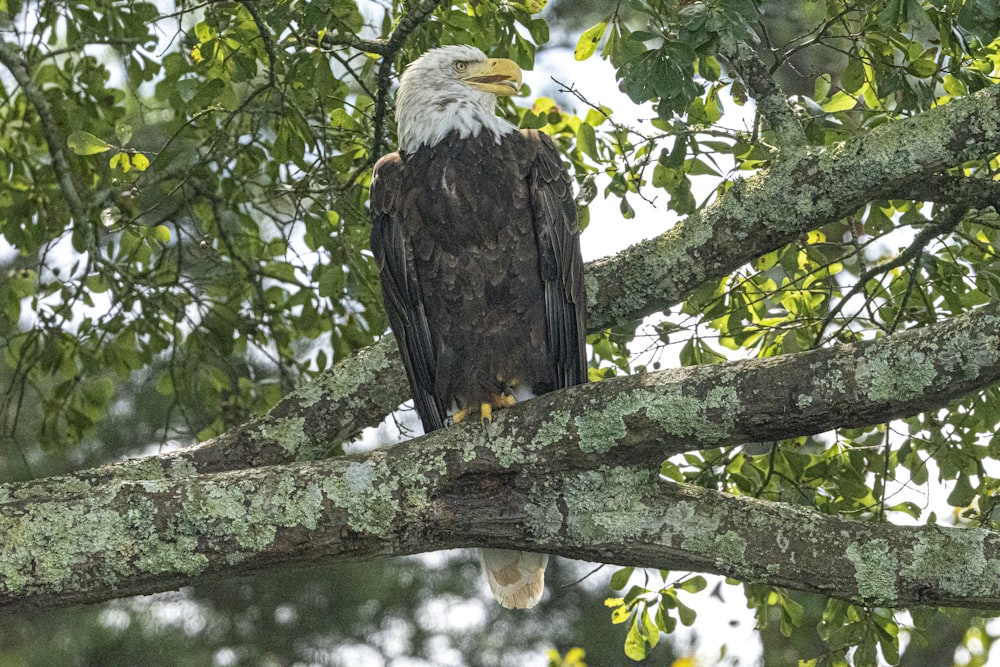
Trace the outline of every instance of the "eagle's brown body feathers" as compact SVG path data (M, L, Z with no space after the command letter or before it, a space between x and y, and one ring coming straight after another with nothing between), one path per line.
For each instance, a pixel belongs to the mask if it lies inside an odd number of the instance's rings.
M548 136L532 131L506 134L498 146L490 134L460 140L454 133L433 147L423 146L412 155L390 154L379 160L372 189L372 247L383 276L383 290L390 322L398 339L419 414L427 431L441 427L450 409L479 405L519 384L538 394L586 381L584 346L584 297L576 215L569 179Z

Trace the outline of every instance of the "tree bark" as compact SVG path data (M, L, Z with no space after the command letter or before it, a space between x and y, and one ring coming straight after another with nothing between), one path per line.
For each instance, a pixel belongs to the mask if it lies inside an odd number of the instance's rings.
M464 448L422 445L418 440L372 454L297 465L196 476L174 482L122 481L109 484L72 503L63 498L5 505L1 520L0 607L7 612L101 601L115 597L167 590L217 577L274 567L350 561L473 545L546 551L568 557L627 565L717 573L747 581L779 585L878 606L949 605L986 609L1000 607L1000 535L986 530L850 522L797 507L666 482L644 466L604 466L590 471L536 464L498 465L484 437L475 435Z

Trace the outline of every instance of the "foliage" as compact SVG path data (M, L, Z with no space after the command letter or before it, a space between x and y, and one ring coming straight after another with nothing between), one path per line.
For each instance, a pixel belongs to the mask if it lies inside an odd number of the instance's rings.
M392 141L390 84L406 62L431 46L465 41L530 68L569 5L487 0L466 3L408 2L189 2L0 0L0 63L5 69L0 128L0 471L13 480L215 435L274 404L281 395L379 336L386 328L368 243L367 196L371 165ZM786 3L745 0L622 0L609 15L587 13L589 28L573 24L576 59L608 60L621 90L652 119L634 128L571 88L565 101L529 94L501 109L513 122L552 134L583 192L599 186L629 220L638 199L663 201L678 216L699 216L742 179L772 167L777 154L834 149L844 141L996 84L1000 62L1000 9L985 0L833 0L805 4L790 17ZM591 380L658 369L666 363L708 364L735 357L768 357L899 332L959 314L998 297L1000 280L995 249L1000 220L975 197L977 184L994 182L999 164L995 159L975 161L907 192L895 192L699 288L654 324L627 322L592 334ZM869 521L939 519L929 504L901 497L901 489L945 481L955 523L992 527L999 479L990 463L999 451L1000 394L994 387L941 413L815 437L692 453L664 462L660 473L671 479ZM816 631L825 648L806 665L900 663L900 633L916 641L933 630L922 611L909 620L890 611L831 601L817 614L787 590L748 585L745 592L763 631L775 623L784 637ZM683 596L704 593L705 579L627 569L612 578L611 621L622 625L625 654L636 660L665 651L661 638L697 620ZM794 92L783 109L757 104L748 127L734 131L724 114L774 93L775 81ZM969 621L979 647L993 642L985 624ZM576 649L550 657L554 664L584 664ZM591 196L580 197L581 221L587 226ZM798 141L782 128L789 118L802 130ZM750 44L752 57L731 48Z
M627 623L629 627L624 646L625 654L634 660L642 660L660 642L661 634L671 635L677 627L678 620L683 626L692 626L696 618L696 612L679 600L678 592L698 593L706 588L706 580L700 576L695 576L667 585L668 572L660 571L659 575L665 585L652 590L648 588L648 572L646 586L632 585L623 598L608 598L604 604L612 609L611 621L615 624ZM633 575L633 568L627 567L616 572L611 579L611 589L623 590Z
M691 196L693 176L714 176L718 194L724 192L743 174L768 168L776 152L834 145L889 120L907 117L997 82L999 13L988 3L902 2L830 3L812 31L785 44L768 43L770 26L750 2L708 2L676 7L652 3L627 3L645 16L642 31L617 14L581 34L576 57L589 58L604 35L603 54L617 69L622 89L636 102L653 102L659 135L618 127L631 162L607 149L603 156L614 177L607 193L651 197L650 190L664 189L670 196L670 208L684 215L705 209ZM939 203L932 192L915 189L916 198L889 198L859 210L854 216L818 230L691 294L677 312L651 329L647 354L657 368L665 347L674 343L682 365L713 363L737 355L769 356L792 353L835 342L848 342L930 323L983 304L995 296L997 212L958 202ZM820 511L884 521L892 515L934 521L934 513L910 500L892 502L904 486L928 484L929 471L954 482L946 499L962 517L989 526L996 480L984 464L996 439L998 395L992 390L956 405L951 417L924 415L870 429L843 429L827 436L764 444L764 448L700 451L664 463L661 472L669 478L732 492L811 506ZM799 50L825 48L847 54L847 65L833 77L824 72L813 80L814 95L792 97L791 111L805 130L805 146L787 146L759 110L750 133L720 130L724 92L741 105L751 85L739 69L719 66L720 41L746 39L749 30L765 43L774 60L764 63L769 72L780 71ZM890 612L830 601L819 629L829 651L807 664L899 663L898 625ZM634 587L614 608L613 622L632 620L625 651L637 658L657 642L647 640L671 603L659 592ZM801 606L786 592L748 588L748 598L764 627L769 606L780 609L781 631L786 637L800 630ZM998 161L968 163L954 175L992 180ZM605 372L628 372L627 348L605 351ZM634 338L626 332L617 341L626 343Z

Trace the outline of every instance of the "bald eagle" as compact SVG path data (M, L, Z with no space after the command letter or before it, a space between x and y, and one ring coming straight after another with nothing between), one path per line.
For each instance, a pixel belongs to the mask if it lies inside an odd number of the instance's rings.
M488 426L493 411L533 396L586 381L585 300L577 218L570 178L549 136L532 130L521 131L495 114L497 96L515 95L521 83L521 69L511 60L487 58L481 50L468 46L448 46L428 51L408 66L401 79L396 104L399 151L383 156L376 165L371 186L371 246L378 265L386 310L399 346L417 412L427 432L473 415ZM541 598L547 555L485 548L479 552L491 588L500 604L508 608L532 608Z

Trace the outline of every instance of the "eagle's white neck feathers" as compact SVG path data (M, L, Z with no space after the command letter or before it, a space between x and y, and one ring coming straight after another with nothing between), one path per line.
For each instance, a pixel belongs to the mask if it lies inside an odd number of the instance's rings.
M479 49L469 46L447 46L428 51L408 66L401 79L396 102L396 118L400 152L411 154L423 145L434 146L455 130L461 138L476 137L484 130L492 133L498 145L502 136L516 130L515 126L495 114L496 95L475 89L461 81L454 65L457 61L478 62L487 60L485 54Z

